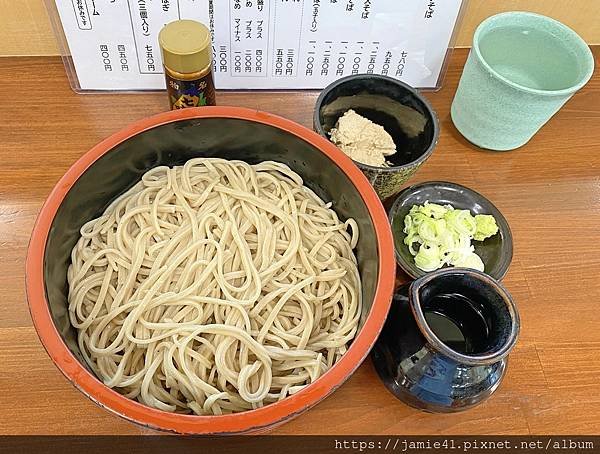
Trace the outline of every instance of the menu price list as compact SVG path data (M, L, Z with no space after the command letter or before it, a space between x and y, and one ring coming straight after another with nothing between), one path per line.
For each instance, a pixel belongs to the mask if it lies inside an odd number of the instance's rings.
M217 89L319 89L336 79L347 75L363 73L382 74L397 78L417 87L433 87L437 84L461 4L461 0L406 0L402 2L395 0L55 0L81 90L143 90L164 88L163 68L157 38L159 30L167 23L179 19L192 19L208 24L213 40L214 69Z

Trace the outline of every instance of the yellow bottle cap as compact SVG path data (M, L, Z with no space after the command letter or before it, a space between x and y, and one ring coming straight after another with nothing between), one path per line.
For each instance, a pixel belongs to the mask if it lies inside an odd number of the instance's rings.
M169 23L163 27L159 33L158 39L160 44L163 63L170 70L181 73L192 73L201 71L211 64L212 56L212 52L210 32L206 26L199 22L191 20L178 20Z

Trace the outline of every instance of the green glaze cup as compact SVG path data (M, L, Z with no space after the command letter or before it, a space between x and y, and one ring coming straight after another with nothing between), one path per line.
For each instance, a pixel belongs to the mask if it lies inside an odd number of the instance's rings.
M480 147L493 150L512 150L525 144L562 106L571 96L588 82L594 70L594 60L588 45L572 29L553 19L529 12L508 12L492 16L483 21L475 31L472 48L468 57L451 109L451 115L454 125L467 140Z

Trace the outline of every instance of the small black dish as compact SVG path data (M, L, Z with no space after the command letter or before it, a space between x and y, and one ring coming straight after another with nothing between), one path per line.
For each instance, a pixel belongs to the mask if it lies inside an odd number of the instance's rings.
M472 241L475 251L481 258L484 264L484 272L495 279L500 280L505 276L511 262L513 254L513 248L512 235L507 221L498 209L487 199L482 195L470 189L455 183L434 181L419 184L408 187L399 194L389 212L389 217L394 238L396 262L411 278L417 278L428 273L416 267L414 259L404 242L406 235L403 231L404 227L404 219L413 205L423 205L426 201L442 205L449 204L458 209L469 209L473 215L482 214L488 214L493 215L499 228L499 233L483 241Z
M313 129L328 140L330 130L334 127L337 121L347 110L352 109L357 113L382 126L392 136L398 152L386 158L394 165L388 167L377 167L354 161L366 176L381 199L384 200L397 194L405 183L431 155L437 143L439 135L439 122L436 114L426 99L414 88L394 78L373 74L357 74L338 79L325 88L317 99L313 119Z

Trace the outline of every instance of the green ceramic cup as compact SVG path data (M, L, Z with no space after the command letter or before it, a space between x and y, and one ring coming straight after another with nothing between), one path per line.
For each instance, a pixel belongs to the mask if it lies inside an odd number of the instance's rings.
M511 150L526 144L537 131L554 115L571 96L588 82L594 70L594 60L588 45L572 29L553 19L529 12L507 12L490 17L483 21L475 31L472 48L468 57L451 109L451 115L454 125L467 140L480 147L493 150Z

